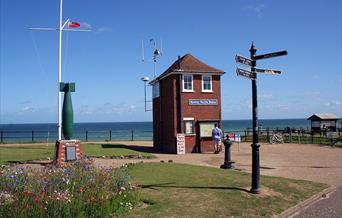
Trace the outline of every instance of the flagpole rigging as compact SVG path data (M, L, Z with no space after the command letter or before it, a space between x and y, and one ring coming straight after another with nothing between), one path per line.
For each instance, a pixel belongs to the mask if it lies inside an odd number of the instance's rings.
M65 31L86 32L92 31L89 29L85 29L75 30L70 28L76 28L80 26L80 24L76 22L70 22L68 18L63 25L63 0L60 0L59 17L59 27L57 28L29 28L30 30L51 31L58 31L59 35L58 50L58 82L57 86L58 96L58 125L57 123L58 131L58 140L62 140L62 105L61 100L62 100L60 88L60 85L62 81L62 32ZM68 27L65 29L66 25Z

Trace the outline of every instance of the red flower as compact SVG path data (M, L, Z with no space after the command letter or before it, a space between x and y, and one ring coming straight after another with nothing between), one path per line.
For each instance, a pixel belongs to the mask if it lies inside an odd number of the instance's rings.
M28 191L24 191L23 195L24 193L24 196L29 196L29 192Z
M35 202L38 203L40 202L40 198L38 197L39 196L35 197Z
M79 191L82 193L84 191L82 187L80 187Z

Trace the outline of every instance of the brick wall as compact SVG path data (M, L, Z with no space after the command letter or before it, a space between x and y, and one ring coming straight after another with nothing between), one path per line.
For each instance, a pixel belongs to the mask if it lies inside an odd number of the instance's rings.
M213 150L212 142L210 137L199 140L197 136L199 136L199 125L198 120L221 120L221 99L220 80L220 76L216 75L212 75L212 86L213 92L208 93L206 92L202 92L202 79L201 75L194 75L193 78L194 92L189 93L185 92L181 92L182 118L182 127L184 131L184 126L183 117L193 117L195 121L194 126L194 132L198 135L190 135L186 136L186 152L189 153L198 151L198 145L196 148L196 145L200 144L201 152L212 152ZM170 153L176 153L176 138L178 123L177 117L178 113L177 102L178 98L177 93L179 86L178 82L179 75L175 74L167 77L160 81L160 94L161 98L157 98L153 99L153 118L154 140L154 146L162 151ZM189 99L217 99L219 105L213 106L199 106L189 105Z

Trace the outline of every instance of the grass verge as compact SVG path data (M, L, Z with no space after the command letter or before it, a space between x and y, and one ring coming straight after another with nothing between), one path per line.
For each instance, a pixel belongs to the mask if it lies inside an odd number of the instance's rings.
M54 148L54 144L48 144L50 145L42 144L37 144L33 145L12 145L0 146L0 163L13 162L22 162L34 160L44 160L53 159ZM145 152L140 152L132 149L128 146L120 144L84 144L83 147L85 155L92 157L135 157L139 156L143 158L153 158L153 155Z
M129 170L135 183L142 187L139 191L142 202L139 207L129 213L129 217L233 217L270 217L275 214L278 214L287 209L310 197L316 193L325 189L327 185L312 182L265 176L261 176L262 191L261 194L255 195L248 192L250 185L250 174L238 171L226 170L208 167L195 166L182 164L162 163L147 163L130 166Z

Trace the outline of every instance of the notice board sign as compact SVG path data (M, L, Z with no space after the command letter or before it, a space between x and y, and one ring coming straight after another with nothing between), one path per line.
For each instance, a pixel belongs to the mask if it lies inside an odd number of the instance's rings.
M235 133L229 133L229 138L231 141L235 141Z
M177 154L185 154L185 134L177 134Z
M241 142L241 135L239 134L235 134L235 141L237 142Z
M65 154L66 152L65 159L67 161L73 161L77 159L76 156L76 146L69 146L65 147L65 152L66 150Z
M215 127L215 123L217 122L204 122L199 124L200 128L200 137L212 137L212 131Z

